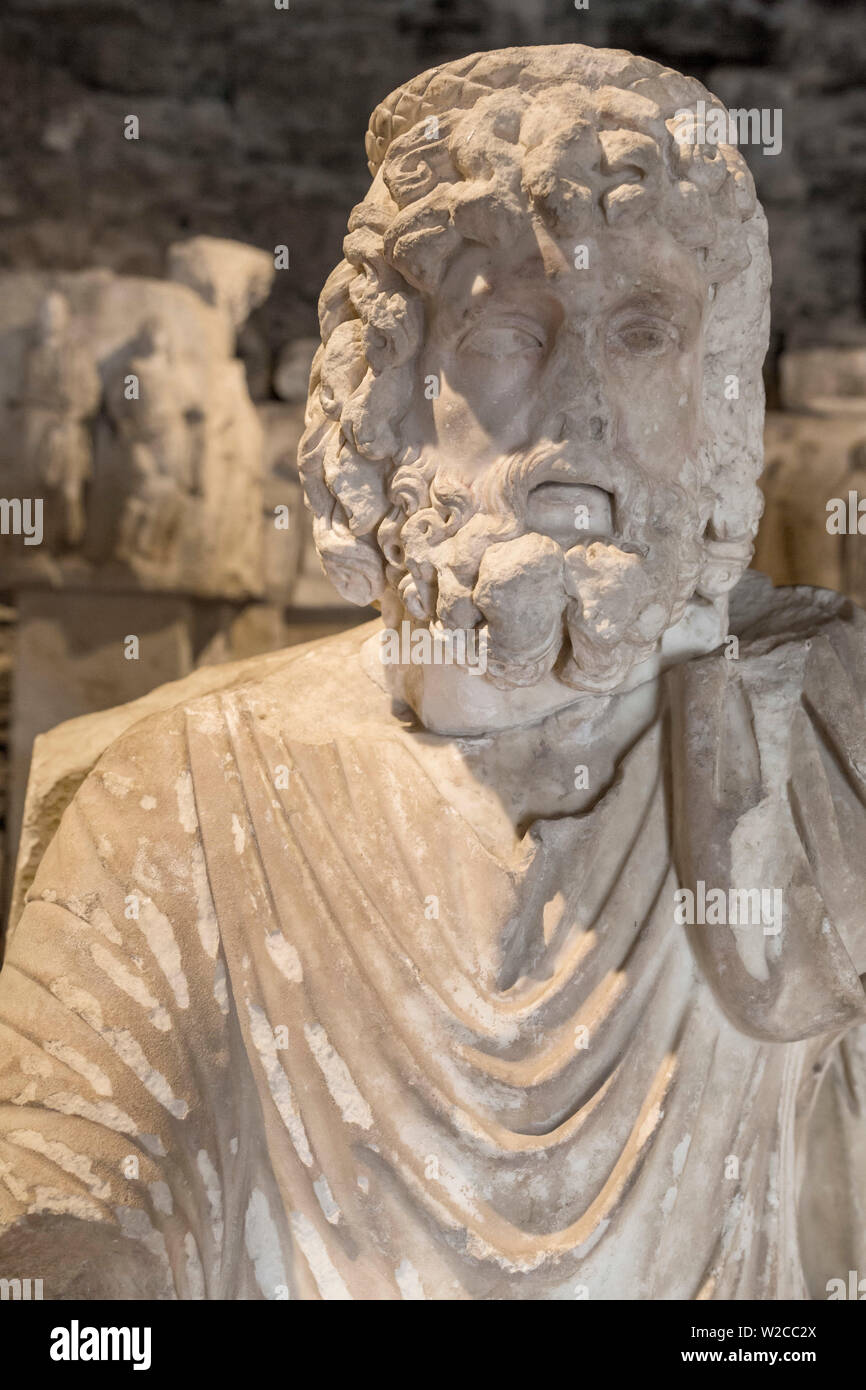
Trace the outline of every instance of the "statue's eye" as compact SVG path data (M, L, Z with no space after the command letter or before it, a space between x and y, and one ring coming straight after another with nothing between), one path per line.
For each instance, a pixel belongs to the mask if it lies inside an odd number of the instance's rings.
M461 350L468 350L495 359L501 359L524 355L538 355L543 349L543 340L538 333L523 325L502 323L475 326L463 338L460 344Z
M665 320L652 317L641 316L618 323L612 331L611 339L613 348L637 356L659 356L679 344L680 336L675 326Z

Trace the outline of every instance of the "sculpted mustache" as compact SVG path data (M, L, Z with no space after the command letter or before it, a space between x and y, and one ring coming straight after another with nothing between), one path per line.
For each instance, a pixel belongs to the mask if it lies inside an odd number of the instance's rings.
M468 521L477 516L487 517L489 541L507 541L526 533L529 497L534 487L545 481L558 479L582 485L598 487L612 494L615 529L612 541L630 550L634 545L646 559L648 535L660 521L662 534L681 527L673 519L689 514L689 496L680 483L652 478L633 458L601 451L580 459L568 444L543 441L529 451L516 451L493 464L475 489L447 473L435 473L428 486L426 509L423 505L408 520L412 527L424 520L425 544L428 556L431 548L457 537Z
M520 525L525 523L531 490L545 481L559 481L598 488L612 494L615 514L623 519L622 535L627 534L629 515L639 515L644 511L652 486L637 461L603 453L594 453L591 458L580 458L567 445L544 442L528 452L516 451L493 466L483 480L477 506L488 513L513 516Z

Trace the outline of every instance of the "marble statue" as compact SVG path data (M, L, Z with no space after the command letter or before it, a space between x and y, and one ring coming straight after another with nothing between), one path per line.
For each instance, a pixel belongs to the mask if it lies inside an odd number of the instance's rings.
M206 400L202 382L184 359L179 359L159 319L144 324L140 356L136 351L116 369L106 400L108 415L112 422L116 447L124 459L124 474L131 479L130 496L120 518L116 555L133 565L139 556L150 564L165 566L195 531L194 519L188 516L200 502L205 440ZM124 388L127 381L135 381L134 395Z
M169 279L120 276L105 270L74 272L0 272L0 498L43 503L44 535L39 544L27 545L11 526L0 526L0 565L6 590L49 584L54 589L180 593L241 600L266 593L268 576L264 553L273 516L263 521L265 474L263 430L247 388L244 364L236 354L236 337L248 314L266 297L274 275L273 254L240 243L196 236L169 249Z
M401 87L374 111L366 143L373 178L320 300L322 345L313 362L300 466L323 567L343 596L380 606L380 621L183 689L110 743L71 799L11 934L0 984L0 1264L4 1275L39 1274L47 1297L492 1300L825 1298L831 1281L864 1264L866 759L864 615L834 592L774 588L747 567L758 522L769 269L766 222L738 150L691 139L696 104L720 105L698 82L628 53L570 45L489 52L438 67Z
M57 539L62 548L79 546L85 533L84 489L93 474L91 424L101 402L101 385L97 365L84 339L73 327L68 299L55 289L44 296L31 331L31 342L22 362L22 381L16 405L21 412L19 424L23 453L39 491L56 492L62 503L62 522Z

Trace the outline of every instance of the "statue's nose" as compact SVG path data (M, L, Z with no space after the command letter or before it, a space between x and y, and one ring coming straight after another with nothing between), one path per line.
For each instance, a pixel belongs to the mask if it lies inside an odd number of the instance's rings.
M571 439L577 442L601 442L609 437L611 418L602 377L592 351L581 333L567 330L560 334L550 365L550 394L548 398L552 402L548 423L550 438L555 441Z
M609 436L609 421L607 412L600 409L589 411L585 409L567 409L556 411L551 423L550 436L554 443L567 440L581 441L602 442Z

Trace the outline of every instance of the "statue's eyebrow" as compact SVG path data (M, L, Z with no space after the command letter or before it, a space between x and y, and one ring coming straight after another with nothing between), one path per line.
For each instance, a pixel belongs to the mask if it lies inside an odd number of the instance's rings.
M457 313L449 317L455 331L461 332L483 316L489 306L490 300L486 297L483 301L468 304Z
M650 286L636 285L622 295L613 307L613 314L630 307L643 309L648 312L660 312L676 318L693 317L700 317L704 304L690 291L676 285L664 286Z

